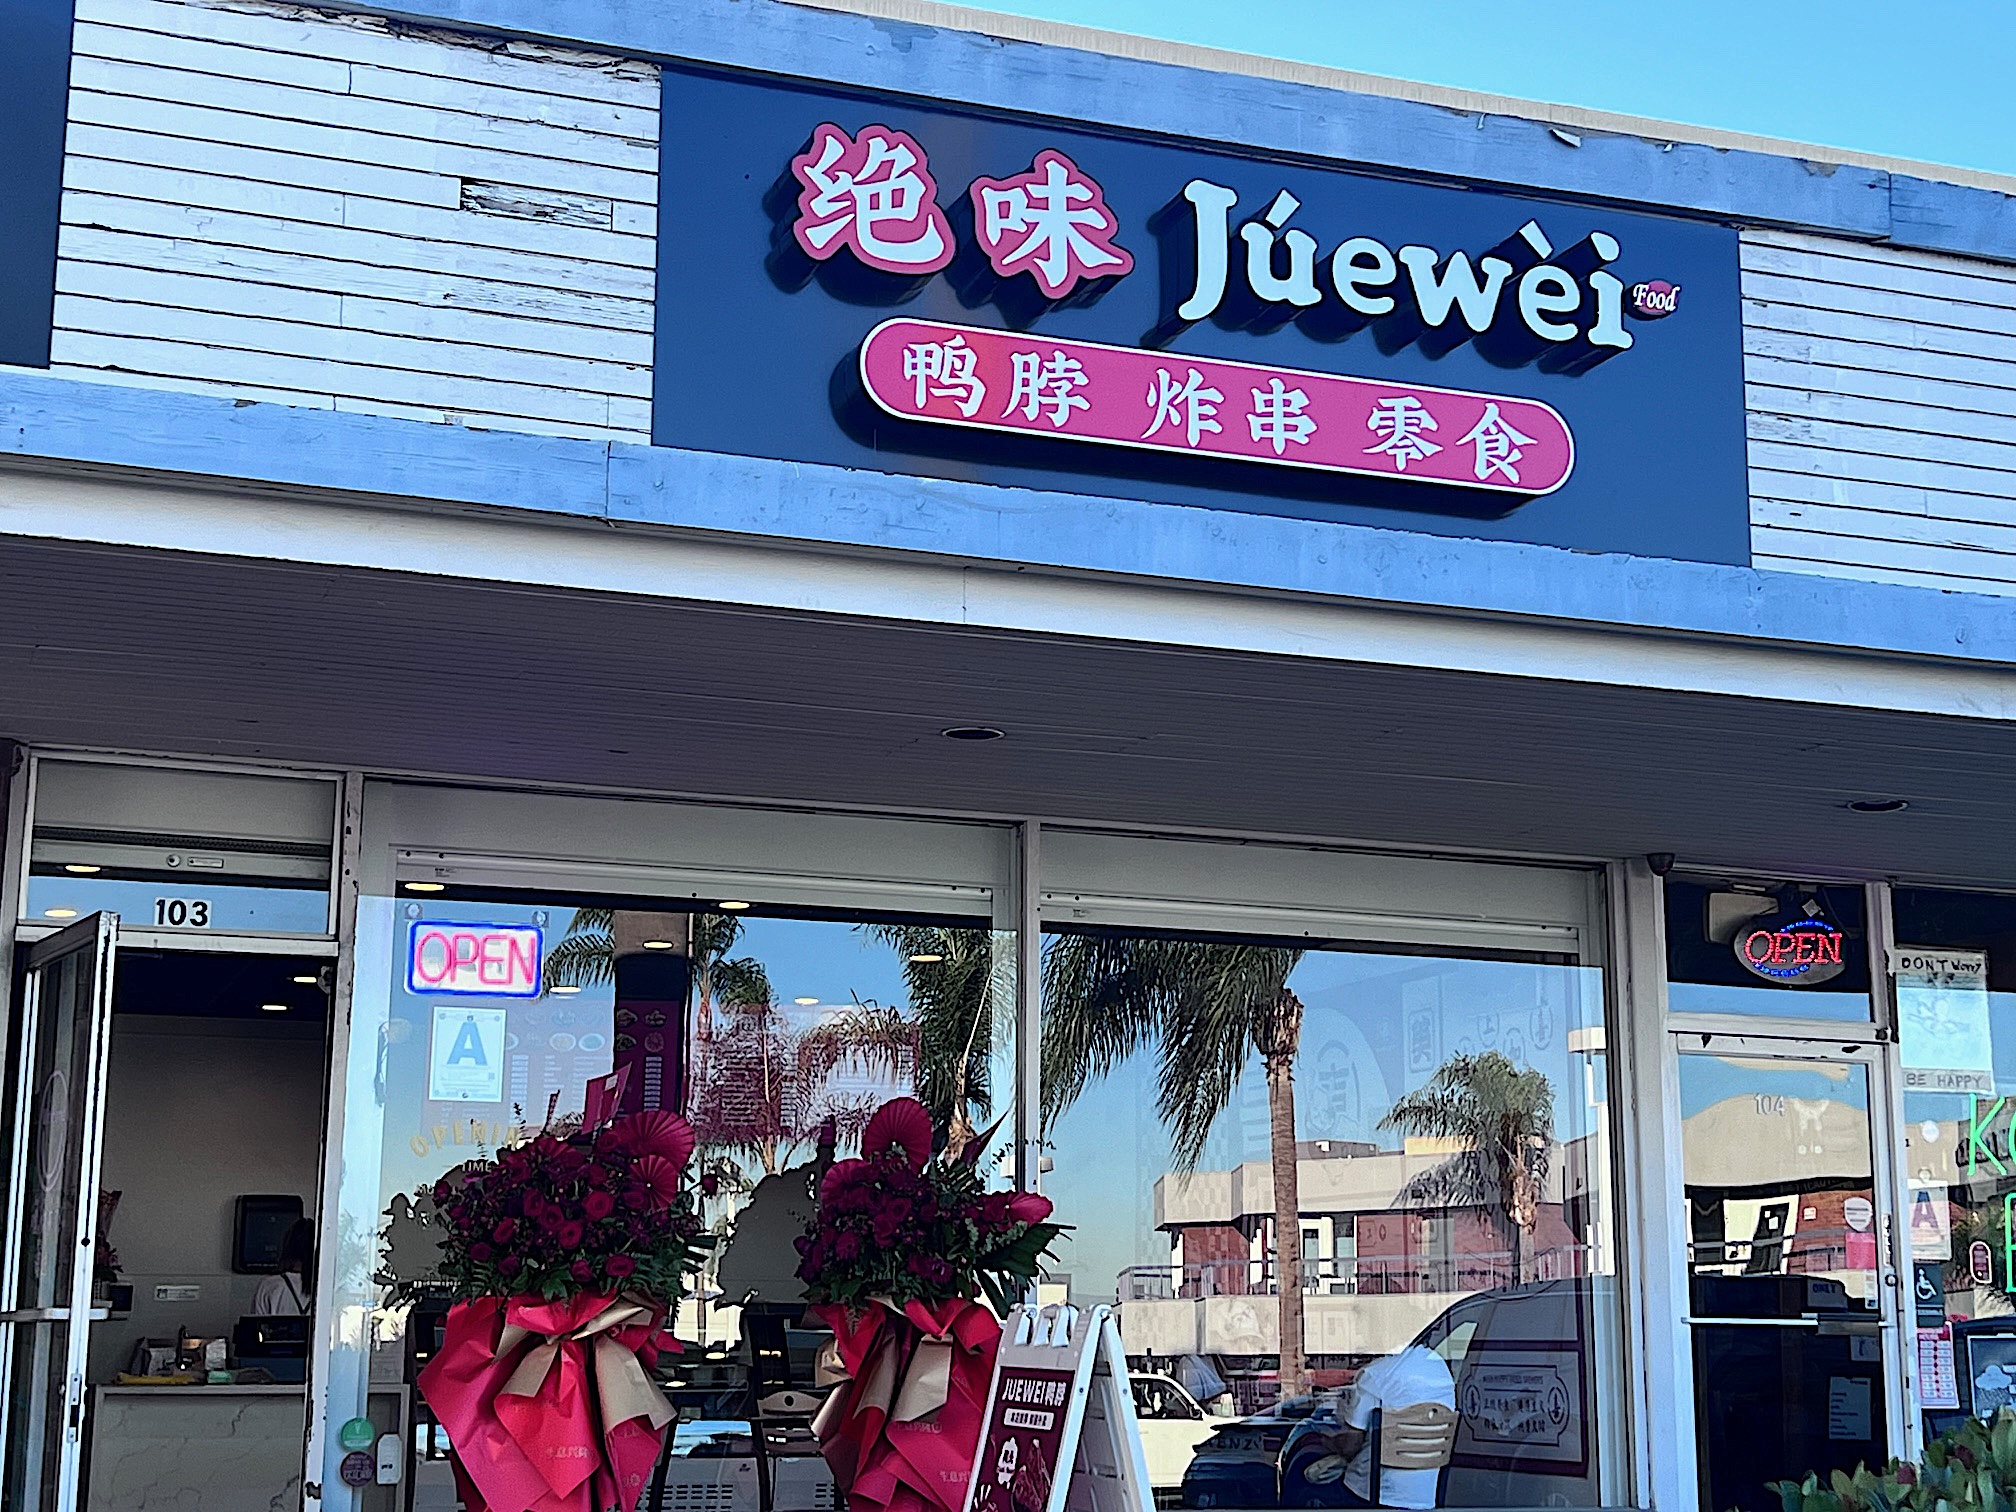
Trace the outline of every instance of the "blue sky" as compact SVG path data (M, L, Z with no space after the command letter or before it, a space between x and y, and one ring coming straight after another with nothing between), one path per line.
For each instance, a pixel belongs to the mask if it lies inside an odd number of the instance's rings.
M1458 0L977 0L990 9L1450 86L1609 110L2016 175L2016 134L2007 115L2016 42L2016 4L2009 0L1937 0L1913 9L1861 0L1688 0L1666 5L1560 0L1548 5Z

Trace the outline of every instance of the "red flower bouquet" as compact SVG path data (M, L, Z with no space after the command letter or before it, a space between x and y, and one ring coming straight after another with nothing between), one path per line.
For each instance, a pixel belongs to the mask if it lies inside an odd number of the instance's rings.
M817 1315L833 1328L843 1379L823 1404L814 1428L852 1512L956 1512L963 1505L1000 1333L997 1313L974 1299L982 1294L1001 1312L1028 1287L1061 1227L1048 1222L1051 1204L1037 1193L987 1192L969 1160L931 1158L932 1124L923 1105L907 1097L884 1105L866 1127L862 1158L832 1165L821 1183L817 1216L799 1243L801 1276Z
M462 1498L470 1512L632 1512L675 1413L648 1373L668 1339L664 1323L708 1241L681 1178L695 1146L690 1125L668 1112L645 1112L590 1131L546 1133L450 1174L431 1193L442 1253L433 1283L455 1294L442 1348L420 1376L420 1388L452 1440Z

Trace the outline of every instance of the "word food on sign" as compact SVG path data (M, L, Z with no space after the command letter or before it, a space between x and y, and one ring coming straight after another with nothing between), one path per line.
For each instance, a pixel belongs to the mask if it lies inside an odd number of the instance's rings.
M1574 440L1562 415L1538 401L1150 351L899 317L876 326L859 349L862 386L877 406L896 418L1003 433L1054 437L1149 451L1203 456L1537 496L1559 489L1574 468Z
M1738 932L1734 942L1735 955L1747 970L1760 978L1789 985L1816 985L1840 975L1845 968L1843 954L1844 934L1836 925L1815 915L1776 925L1765 925Z
M1170 316L1169 329L1209 319L1265 330L1295 319L1314 334L1337 337L1376 321L1386 334L1439 353L1473 339L1496 361L1582 370L1634 346L1624 316L1658 319L1677 309L1678 286L1655 280L1628 286L1608 268L1623 255L1619 238L1600 230L1561 250L1534 219L1479 256L1413 243L1392 246L1370 235L1347 235L1328 248L1294 220L1304 206L1287 188L1235 225L1236 190L1194 177L1170 203L1170 211L1187 218L1189 235L1172 238L1184 268L1172 268L1164 283L1189 290ZM845 251L866 268L921 279L953 267L959 250L923 145L908 133L879 123L853 132L826 121L789 165L799 193L790 238L808 259L825 263ZM974 239L996 279L1029 278L1042 300L1053 303L1078 295L1093 281L1125 277L1136 265L1100 183L1063 152L1045 148L1028 168L1004 178L977 177L968 188Z
M462 924L418 921L413 924L409 935L408 990L414 994L536 998L542 991L542 931L534 926Z
M1681 287L1660 279L1635 283L1629 290L1629 312L1640 319L1661 319L1677 311Z

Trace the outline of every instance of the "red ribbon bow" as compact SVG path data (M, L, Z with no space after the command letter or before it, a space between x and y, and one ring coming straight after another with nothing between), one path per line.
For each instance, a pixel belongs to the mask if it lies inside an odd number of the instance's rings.
M986 1397L1001 1334L1000 1323L987 1308L971 1300L955 1299L934 1305L912 1300L900 1309L887 1300L859 1311L831 1303L811 1309L832 1327L845 1378L833 1389L814 1423L825 1456L853 1512L961 1512L978 1443Z
M634 1299L585 1294L563 1301L485 1298L455 1304L448 1314L443 1348L420 1375L420 1389L454 1445L458 1486L470 1512L633 1512L676 1413L648 1375L664 1340L662 1309Z

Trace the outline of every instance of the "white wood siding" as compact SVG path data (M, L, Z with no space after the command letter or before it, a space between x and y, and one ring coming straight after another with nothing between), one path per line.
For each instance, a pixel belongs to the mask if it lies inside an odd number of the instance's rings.
M541 46L464 37L255 0L78 0L52 369L79 377L478 426L602 438L649 439L659 82L655 65Z
M1753 555L1758 567L1986 592L2016 592L2016 267L1783 233L1750 233L1742 247Z

